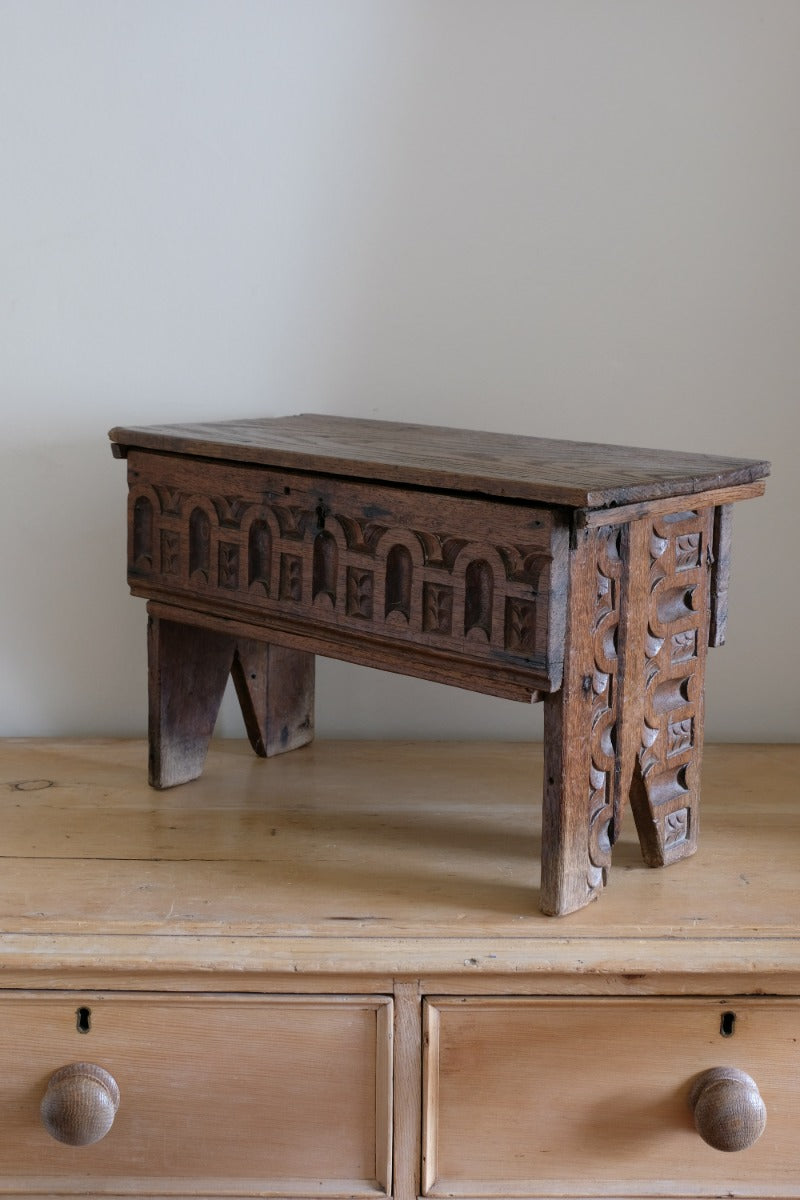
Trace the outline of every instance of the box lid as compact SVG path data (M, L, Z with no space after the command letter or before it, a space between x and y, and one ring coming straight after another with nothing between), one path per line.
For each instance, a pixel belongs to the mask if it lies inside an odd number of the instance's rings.
M590 443L323 415L304 414L295 416L139 427L115 427L109 435L120 458L132 447L246 463L489 496L590 509L644 502L666 497L687 495L751 483L769 475L769 462L687 452Z

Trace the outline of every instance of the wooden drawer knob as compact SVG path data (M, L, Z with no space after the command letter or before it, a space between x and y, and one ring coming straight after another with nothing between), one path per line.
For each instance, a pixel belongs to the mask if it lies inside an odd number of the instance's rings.
M61 1068L52 1075L41 1103L41 1118L46 1131L58 1141L75 1146L89 1145L103 1138L111 1129L120 1100L119 1088L113 1077L101 1067L91 1063L79 1062Z
M752 1145L764 1131L766 1123L766 1108L754 1080L744 1072L735 1068L719 1067L705 1071L694 1080L689 1097L697 1130L705 1142L716 1149L729 1152L744 1150Z

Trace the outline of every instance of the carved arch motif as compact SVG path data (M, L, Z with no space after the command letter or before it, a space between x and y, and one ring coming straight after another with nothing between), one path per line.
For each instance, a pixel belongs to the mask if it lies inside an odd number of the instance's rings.
M419 624L418 614L421 606L421 576L424 565L424 557L422 544L414 532L397 527L382 530L375 544L375 555L378 565L375 594L375 608L387 625L410 628Z
M241 523L241 548L246 557L246 569L243 573L243 581L249 589L267 596L274 594L276 588L274 568L274 548L280 538L280 527L273 511L268 506L251 506L245 514Z
M214 567L214 559L217 549L219 524L216 509L208 499L202 496L192 496L187 498L185 506L186 517L184 523L183 536L187 549L185 566L190 581L207 585L217 585L217 576Z
M335 537L324 529L318 532L314 540L313 551L312 590L312 603L322 604L331 609L335 609L337 600L338 560L338 549Z
M520 541L514 540L510 509L497 514L498 528L508 528L508 540L476 540L442 528L393 522L389 508L375 506L375 516L367 516L363 497L348 510L349 484L337 490L325 492L325 504L301 491L287 491L283 480L261 475L258 486L235 493L230 488L235 472L211 466L196 469L196 486L178 486L160 460L152 464L152 483L139 471L153 509L152 533L153 561L143 554L146 538L131 539L130 571L139 586L162 579L172 592L184 586L188 596L197 588L245 611L283 614L292 621L329 621L341 632L375 632L377 637L406 638L437 651L490 660L499 653L541 672L548 660L549 574L553 559L553 521L541 521L541 531L532 528L529 509L519 513ZM216 472L224 484L218 491L200 486ZM453 527L459 530L456 502L447 501L455 516ZM404 499L404 517L412 501Z
M140 486L131 490L129 498L130 548L132 564L134 568L145 570L152 569L156 560L156 525L160 507L158 495L151 486Z

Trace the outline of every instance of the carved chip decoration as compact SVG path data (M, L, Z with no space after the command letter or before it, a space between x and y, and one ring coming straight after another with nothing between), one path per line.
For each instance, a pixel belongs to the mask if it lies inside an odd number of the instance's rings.
M703 722L697 706L702 704L702 675L708 638L708 605L705 594L708 584L704 553L710 537L710 511L676 513L653 522L650 541L649 593L645 669L645 707L639 763L656 823L656 832L665 860L685 854L696 839L693 817L699 782L695 775L697 740Z
M172 484L141 482L130 489L129 579L176 590L301 623L312 620L315 628L333 625L339 631L370 632L486 659L498 655L541 671L547 661L547 626L552 553L546 533L534 544L470 541L451 531L401 527L383 520L252 497L227 494L191 495Z
M620 616L622 565L620 550L621 529L617 527L601 527L597 536L596 589L592 637L594 668L591 682L592 702L590 747L591 751L589 811L589 859L588 888L592 892L604 884L611 861L611 833L613 818L613 781L616 752L615 741L618 716L618 628Z

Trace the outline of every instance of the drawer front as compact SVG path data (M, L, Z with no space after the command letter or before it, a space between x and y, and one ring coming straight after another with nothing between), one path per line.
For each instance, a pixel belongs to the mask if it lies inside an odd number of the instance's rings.
M796 1133L800 1119L800 1005L798 1001L608 1000L558 1000L441 998L426 1003L423 1192L431 1196L660 1196L800 1197L800 1155ZM690 1085L701 1072L719 1066L737 1068L755 1079L767 1111L766 1129L750 1148L732 1154L713 1148L698 1136L689 1104Z
M388 1193L391 1149L392 1002L383 998L68 996L27 995L0 999L1 1076L0 1195L195 1196L374 1196ZM44 1129L39 1106L54 1071L79 1061L95 1064L111 1075L119 1087L119 1106L109 1132L93 1145L62 1144Z
M530 687L560 687L563 652L563 610L568 542L567 522L558 510L338 479L211 462L131 450L128 461L129 497L128 577L134 591L145 596L176 598L212 612L266 622L275 629L326 632L334 645L379 643L389 654L393 646L416 651L421 660L454 660L482 668L488 684L493 670Z

